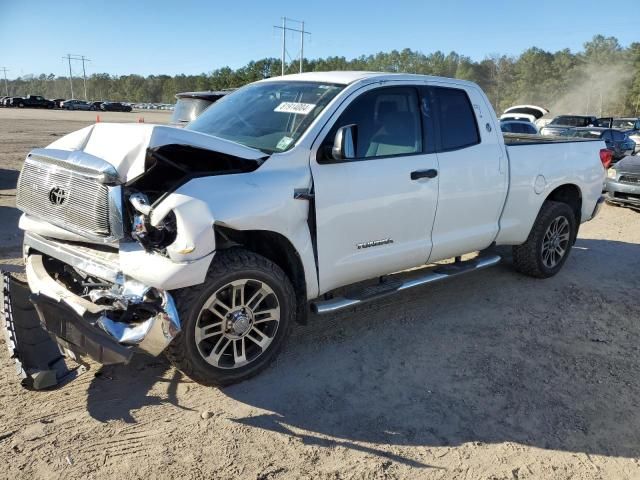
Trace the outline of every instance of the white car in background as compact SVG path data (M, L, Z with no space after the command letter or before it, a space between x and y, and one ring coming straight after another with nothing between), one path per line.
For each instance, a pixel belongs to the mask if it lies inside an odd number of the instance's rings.
M518 105L506 109L500 117L500 121L507 120L527 121L537 125L538 130L544 126L544 120L542 125L537 123L542 120L543 117L549 113L549 110L543 107L532 105Z

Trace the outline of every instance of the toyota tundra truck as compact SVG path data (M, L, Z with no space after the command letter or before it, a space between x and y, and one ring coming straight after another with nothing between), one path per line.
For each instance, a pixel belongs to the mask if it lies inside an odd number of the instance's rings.
M460 80L417 75L362 72L324 72L292 75L256 81L224 97L183 128L146 124L95 124L62 137L45 148L33 150L26 156L17 187L17 206L23 213L18 224L24 232L24 259L30 297L41 324L68 355L88 355L102 364L127 363L136 352L166 356L174 366L196 381L209 385L226 385L246 379L263 369L275 358L295 322L305 323L308 313L325 314L494 265L501 260L493 246L512 246L514 269L539 279L554 276L567 260L581 223L591 220L598 212L608 153L602 141L504 134L487 97L476 84Z

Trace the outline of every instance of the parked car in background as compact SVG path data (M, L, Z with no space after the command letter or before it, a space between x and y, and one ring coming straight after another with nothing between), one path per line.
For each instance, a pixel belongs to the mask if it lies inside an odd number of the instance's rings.
M614 163L627 156L632 155L636 147L635 142L625 133L615 129L598 127L581 127L579 128L572 128L565 131L562 136L582 138L602 139L605 143L608 149L612 150L613 154L612 162Z
M598 119L598 125L604 127L616 129L624 132L635 142L636 146L634 152L637 155L640 151L640 118L634 117L618 118L609 117Z
M90 104L86 101L74 99L70 99L72 100L66 100L66 101L62 103L62 108L69 110L89 110L90 108Z
M170 121L170 125L175 126L183 126L197 117L212 104L219 100L234 90L223 90L221 91L185 92L176 94L177 102Z
M131 106L118 102L102 102L100 106L100 110L104 111L127 112L131 112L132 110Z
M640 208L640 156L630 156L621 160L614 166L608 170L606 182L606 202L614 204L632 206Z
M50 109L54 108L53 101L47 99L42 96L38 95L28 95L19 99L16 106L20 108L45 108Z
M506 109L500 117L501 120L512 120L527 121L535 124L539 130L540 126L537 123L543 116L549 113L549 110L543 107L532 105L518 105Z
M62 103L67 99L60 98L56 98L58 99L52 99L51 101L53 102L54 106L54 108L62 108Z
M92 101L94 102L89 102L89 109L93 111L96 111L102 109L100 108L103 102L99 101Z
M561 135L568 130L575 127L587 127L595 125L597 120L595 116L569 115L563 115L555 117L555 118L540 130L541 135Z
M500 126L503 133L531 134L539 134L538 129L535 124L527 120L500 120Z
M20 101L21 101L25 98L18 96L12 96L5 99L5 106L10 107L18 107Z

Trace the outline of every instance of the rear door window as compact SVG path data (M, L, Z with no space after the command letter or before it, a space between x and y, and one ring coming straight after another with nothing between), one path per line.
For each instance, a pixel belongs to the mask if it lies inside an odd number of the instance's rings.
M478 127L474 112L466 91L454 88L434 87L431 89L435 96L435 106L439 125L440 139L440 151L454 150L468 147L480 143L480 139Z

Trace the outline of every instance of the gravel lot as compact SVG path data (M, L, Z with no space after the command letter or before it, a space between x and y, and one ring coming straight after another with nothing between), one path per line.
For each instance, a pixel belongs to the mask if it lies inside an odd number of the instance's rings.
M340 315L310 318L310 325L297 328L279 360L261 376L222 390L198 386L167 365L163 359L140 357L127 366L92 369L58 391L30 392L19 387L4 344L0 339L0 478L221 478L266 479L293 478L591 479L640 479L639 293L640 281L640 213L606 205L598 219L584 225L566 267L553 279L536 280L514 273L507 260L498 267L398 296ZM17 172L27 152L96 120L94 113L0 109L0 268L19 271L20 238L14 201ZM159 113L101 114L102 121L167 121L168 114Z

